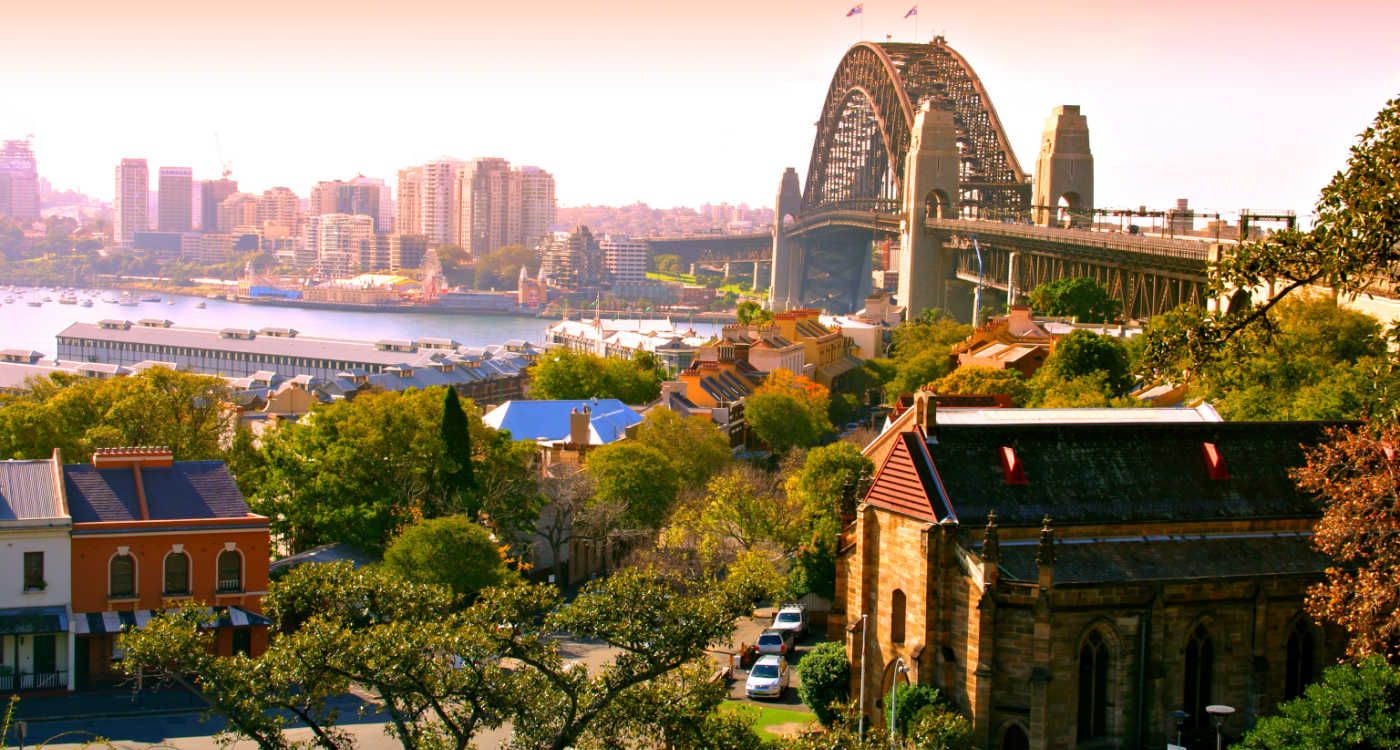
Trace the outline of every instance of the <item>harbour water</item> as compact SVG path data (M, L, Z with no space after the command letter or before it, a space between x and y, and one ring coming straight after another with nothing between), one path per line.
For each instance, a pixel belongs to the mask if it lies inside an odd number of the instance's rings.
M133 307L105 301L121 298L123 291L78 289L77 300L92 299L92 307L59 303L61 291L19 287L8 293L0 284L0 349L21 349L38 351L51 358L56 354L56 335L73 322L95 322L105 319L167 319L180 326L219 329L229 327L256 329L267 327L291 328L310 336L367 340L433 337L451 338L466 346L496 345L515 338L540 344L551 321L543 318L422 313L376 313L272 306L160 293L160 302L139 302ZM718 326L697 323L692 327L702 335L716 331ZM140 299L145 293L130 292L131 299ZM33 301L43 302L38 308L27 304ZM4 298L14 298L6 305Z

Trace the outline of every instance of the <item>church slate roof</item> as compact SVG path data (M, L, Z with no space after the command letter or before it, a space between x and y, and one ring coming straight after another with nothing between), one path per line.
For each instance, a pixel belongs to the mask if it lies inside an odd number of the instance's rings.
M1290 575L1318 576L1328 564L1325 556L1313 548L1311 535L1304 533L1278 534L1231 534L1196 536L1133 537L1116 539L1077 539L1058 541L1055 545L1054 581L1056 586L1133 581L1171 581ZM999 548L1000 569L1004 580L1033 583L1038 577L1036 558L1039 543L1031 541L1026 543L1000 543Z
M1302 445L1318 443L1329 423L1269 423L942 425L927 443L928 471L941 477L954 518L981 519L995 509L1003 526L1038 525L1046 514L1053 517L1056 528L1072 524L1318 517L1321 511L1314 500L1296 489L1287 471L1304 463ZM1228 478L1212 480L1202 451L1205 443L1214 443L1225 462ZM1025 484L1007 483L1002 461L1003 447L1011 448L1023 467ZM907 454L917 462L921 457L916 450Z

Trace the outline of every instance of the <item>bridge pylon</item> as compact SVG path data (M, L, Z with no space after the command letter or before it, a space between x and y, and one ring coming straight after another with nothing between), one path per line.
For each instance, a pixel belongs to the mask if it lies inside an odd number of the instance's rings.
M769 288L769 309L776 311L782 311L801 306L802 276L805 265L801 256L802 250L797 240L786 236L785 219L790 216L794 221L801 215L802 193L795 168L789 167L784 171L776 198L773 221L771 278Z
M930 230L926 225L927 218L957 218L958 210L960 156L957 145L957 129L953 112L935 107L927 101L915 116L904 171L905 179L901 217L901 247L897 298L911 320L925 309L933 307L947 308L947 283L954 273L955 257L943 248L948 234Z
M1047 119L1043 133L1040 152L1033 179L1033 217L1036 224L1042 226L1063 225L1061 210L1067 210L1070 227L1090 227L1093 220L1093 159L1090 148L1087 118L1081 113L1078 105L1064 105L1055 108Z

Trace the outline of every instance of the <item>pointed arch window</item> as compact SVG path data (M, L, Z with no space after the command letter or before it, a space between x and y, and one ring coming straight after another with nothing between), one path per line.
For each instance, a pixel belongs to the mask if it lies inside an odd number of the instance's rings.
M1079 653L1078 688L1078 737L1080 741L1107 737L1108 704L1108 685L1112 656L1107 642L1100 631L1094 630L1086 638Z
M1286 651L1285 690L1284 695L1285 701L1302 695L1306 687L1315 679L1316 651L1316 644L1313 632L1306 620L1299 618L1295 624L1289 636Z
M892 599L890 633L891 643L903 643L905 639L906 596L902 590L896 589L893 593Z
M1209 726L1209 718L1205 709L1212 701L1212 681L1214 665L1214 648L1212 640L1204 625L1198 625L1187 641L1184 658L1184 709L1189 715L1185 723L1192 729L1203 729Z
M1013 724L1007 728L1002 737L1001 750L1029 750L1029 738L1025 731L1018 725Z

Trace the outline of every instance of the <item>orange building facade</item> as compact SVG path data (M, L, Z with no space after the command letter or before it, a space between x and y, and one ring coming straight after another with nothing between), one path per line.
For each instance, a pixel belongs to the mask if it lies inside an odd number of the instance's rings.
M168 449L105 449L94 455L92 464L64 466L64 487L73 518L71 549L73 631L76 637L75 671L79 687L113 681L120 677L118 635L127 628L144 626L153 613L193 601L211 608L208 627L215 632L215 651L223 656L239 652L257 655L267 649L268 620L262 616L261 598L267 591L270 538L267 518L250 512L222 462L174 462Z

